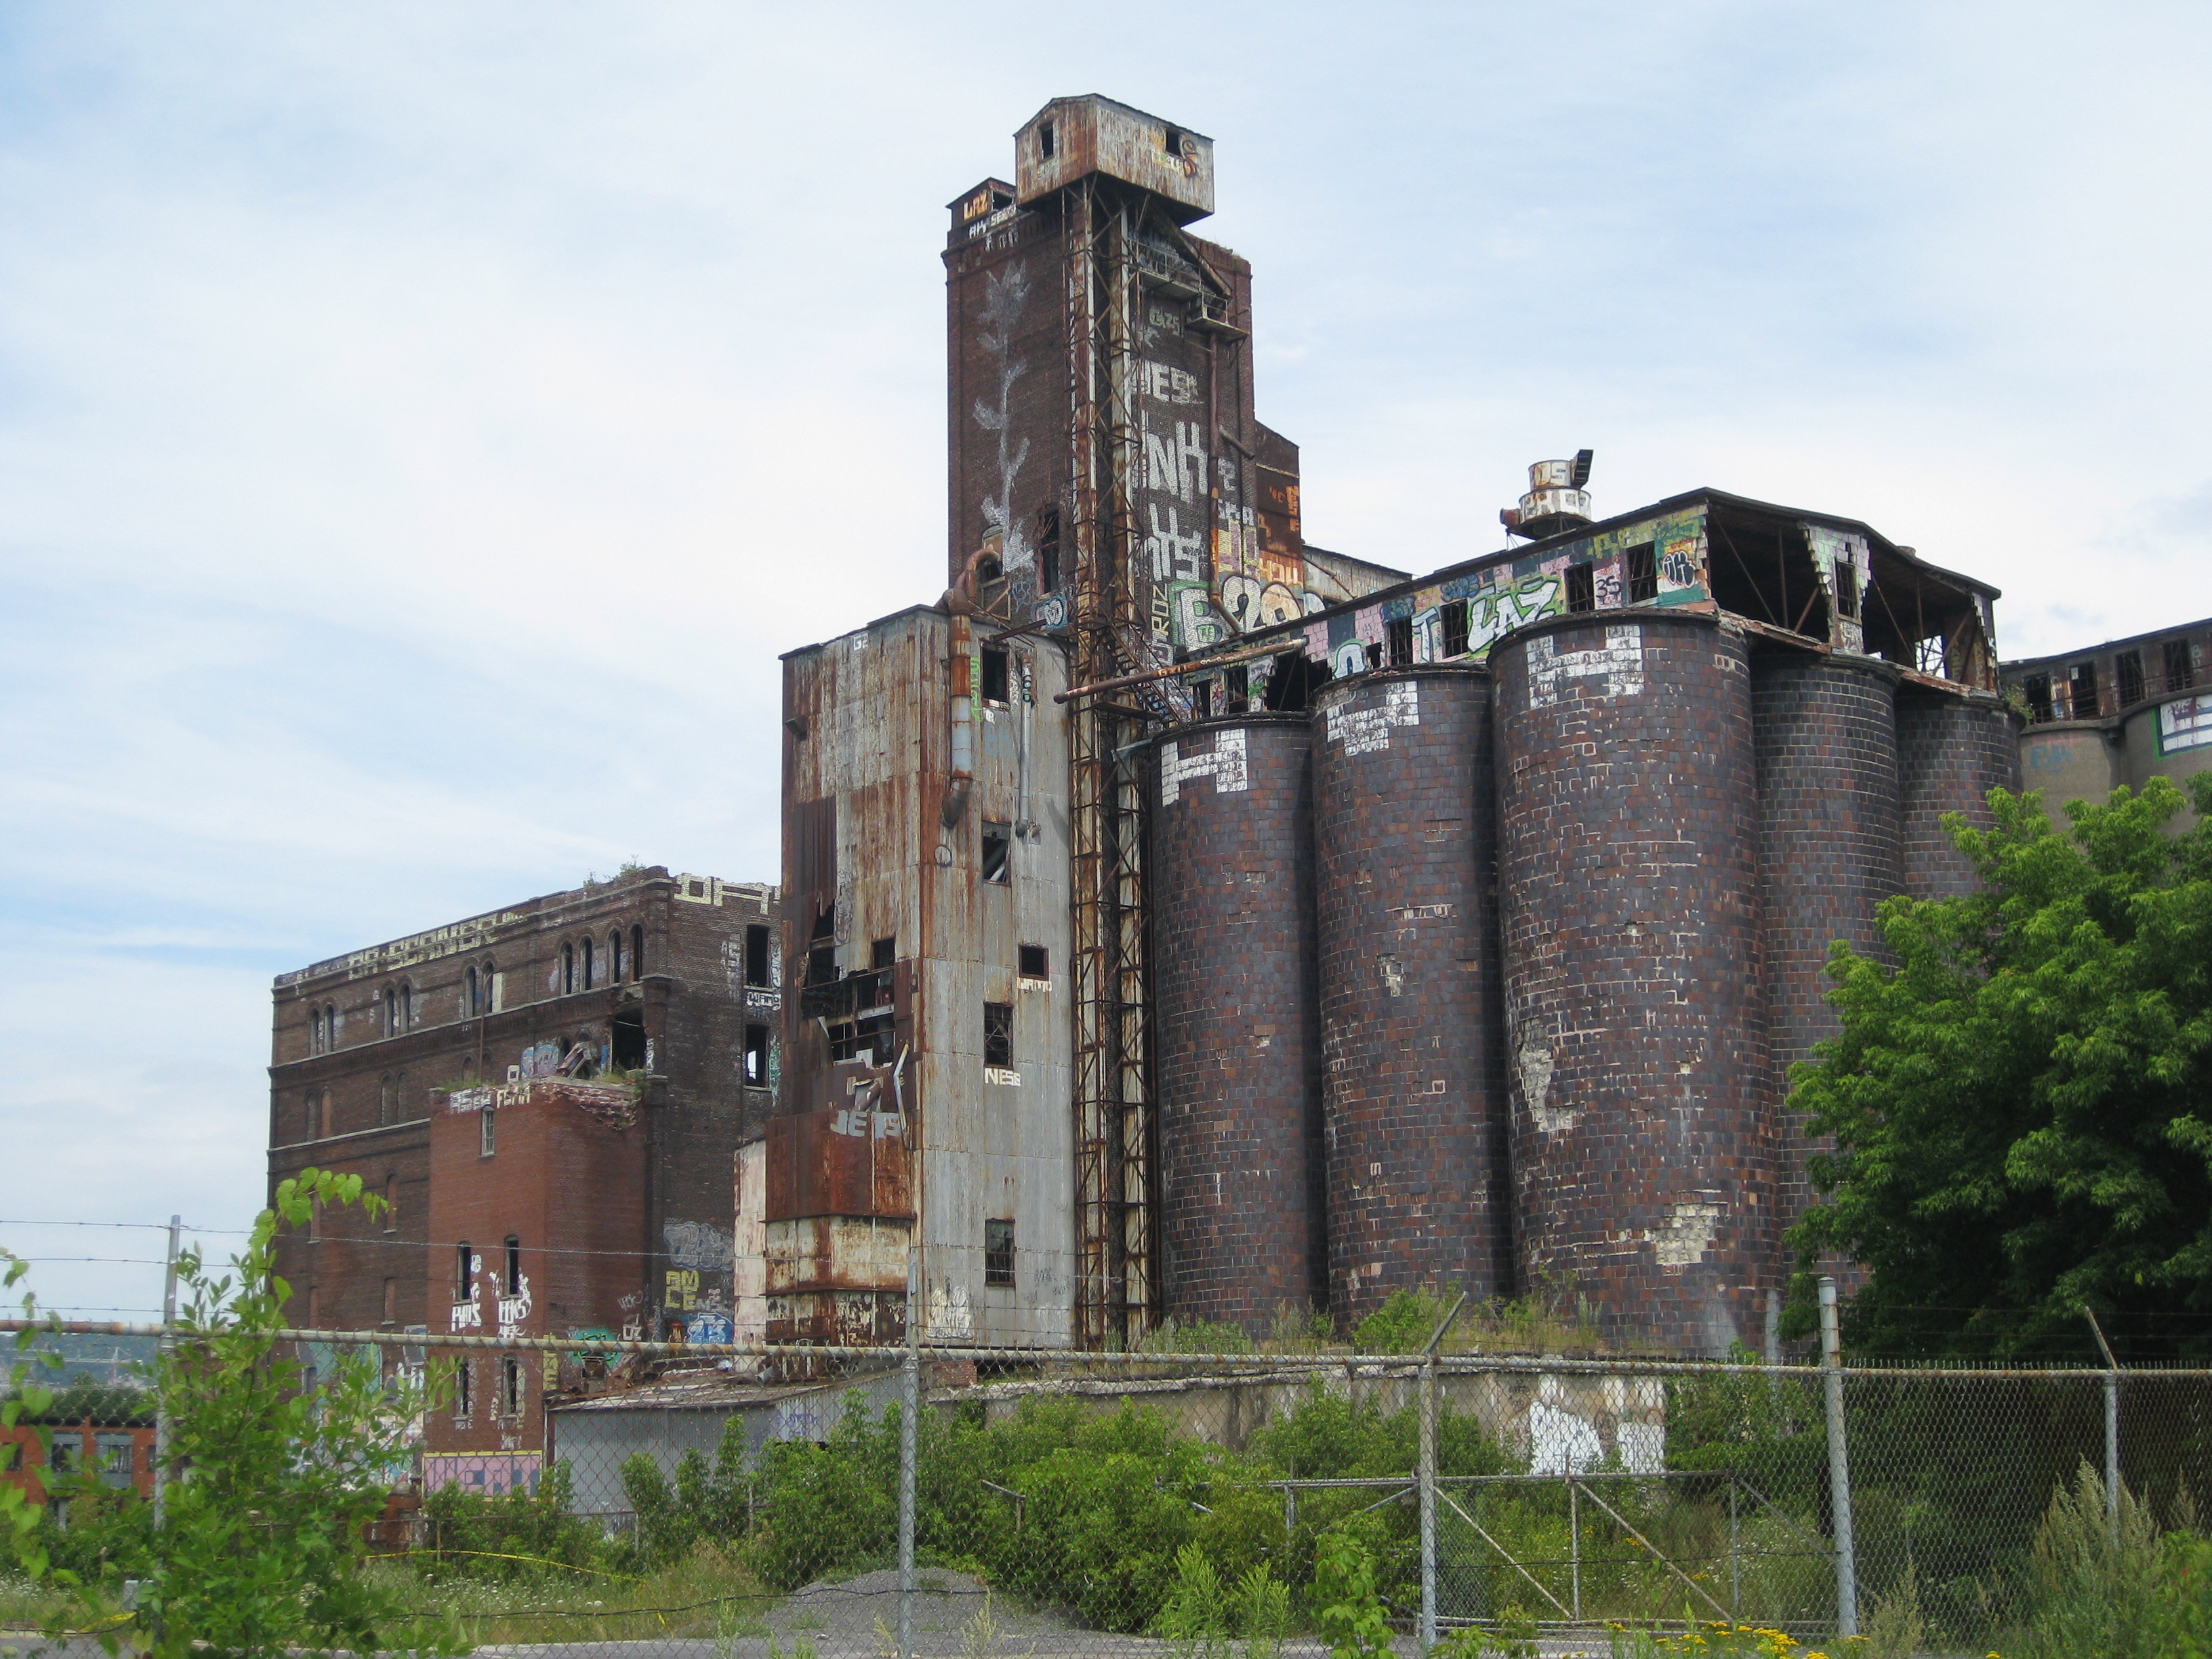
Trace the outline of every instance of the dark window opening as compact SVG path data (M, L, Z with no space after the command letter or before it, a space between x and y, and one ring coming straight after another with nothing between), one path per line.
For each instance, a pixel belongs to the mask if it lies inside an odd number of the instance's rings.
M984 1061L988 1066L1005 1067L1012 1066L1012 1005L987 1002L983 1005Z
M456 1246L457 1260L457 1273L455 1301L465 1303L470 1300L474 1268L471 1248L468 1242L463 1240Z
M627 1012L615 1016L610 1024L611 1065L617 1070L627 1071L641 1069L646 1066L647 1040L642 1014L635 1012Z
M763 1088L769 1086L769 1072L770 1033L769 1025L759 1024L750 1024L746 1025L744 1059L744 1081L747 1087Z
M1570 612L1585 612L1595 610L1595 566L1589 563L1571 566L1565 573L1566 606Z
M1041 156L1043 161L1054 161L1057 153L1055 125L1048 121L1039 127Z
M2051 679L2047 673L2028 676L2023 683L2022 689L2033 720L2039 722L2049 721L2052 717Z
M1048 949L1042 945L1021 945L1018 951L1019 976L1026 979L1044 980L1049 977Z
M1012 1287L1015 1284L1014 1257L1014 1221L1011 1218L987 1219L985 1228L985 1283L989 1287Z
M837 977L835 953L836 914L832 905L819 911L815 921L809 951L806 982L810 987L832 983Z
M472 1362L465 1356L456 1367L454 1402L457 1417L465 1419L471 1415L472 1400Z
M987 883L1006 884L1010 878L1011 826L1006 823L986 821L981 827L981 878Z
M385 1026L386 1036L396 1036L399 1031L397 994L394 988L386 987L384 993Z
M1441 608L1443 641L1443 655L1448 659L1466 654L1469 646L1468 605L1465 601L1454 600L1445 602Z
M981 653L981 695L986 702L1004 704L1009 702L1009 653L1006 650L986 647Z
M596 982L594 940L588 936L581 941L580 952L582 988L592 989Z
M525 1372L520 1360L511 1356L503 1360L503 1406L505 1415L519 1416L523 1410L525 1393Z
M2118 654L2115 664L2118 707L2125 708L2142 700L2145 694L2145 684L2140 652L2130 651Z
M1242 664L1226 668L1224 676L1224 712L1231 715L1249 713L1250 706L1249 668Z
M608 978L610 983L619 984L623 980L624 969L623 935L617 928L611 933L608 943Z
M896 940L895 937L872 940L871 947L871 970L878 971L893 967L896 959Z
M575 991L575 954L573 945L564 943L561 949L561 969L560 979L562 993L566 995Z
M1856 565L1847 560L1839 560L1833 567L1835 599L1838 614L1844 618L1856 620L1860 613L1860 594Z
M477 968L472 965L467 969L465 977L467 1014L473 1018L482 1012L481 988Z
M503 1293L510 1297L520 1295L521 1276L521 1253L519 1237L509 1235L505 1241L505 1272L503 1284Z
M1657 597L1657 571L1655 544L1646 543L1628 548L1626 556L1627 603L1632 605L1653 602Z
M642 979L645 969L644 933L641 925L631 929L631 976L634 981Z
M1163 143L1164 150L1170 158L1180 160L1186 155L1187 134L1177 127L1168 125L1163 131Z
M1367 669L1371 671L1382 667L1384 659L1384 646L1377 643L1365 643L1363 648Z
M1049 502L1039 507L1035 516L1035 538L1040 592L1049 592L1060 586L1060 507L1056 502Z
M1410 617L1389 620L1386 624L1386 641L1389 664L1393 666L1409 665L1413 659L1413 624Z
M768 987L770 983L770 928L764 925L750 925L746 927L744 945L744 983L750 987Z
M2069 674L2069 701L2072 717L2077 720L2097 718L2100 713L2097 670L2095 663L2092 661L2074 665Z
M1213 711L1213 696L1215 682L1210 679L1202 679L1193 684L1194 717L1201 720L1212 718Z
M397 1279L387 1276L383 1282L382 1323L388 1325L397 1323Z
M2166 689L2168 693L2179 693L2190 688L2193 682L2191 647L2188 640L2167 641L2163 647Z
M828 1030L830 1058L833 1061L851 1061L866 1057L866 1064L878 1065L888 1063L894 1053L895 1018L890 1012L864 1017L852 1022L830 1024Z

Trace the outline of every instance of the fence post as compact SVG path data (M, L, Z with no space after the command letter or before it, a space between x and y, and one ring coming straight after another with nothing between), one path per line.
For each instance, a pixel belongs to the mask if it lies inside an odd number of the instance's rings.
M171 1343L170 1328L175 1320L180 1216L173 1214L168 1226L161 1333L157 1339L156 1413L152 1492L152 1521L157 1534L162 1522L171 1434L171 1427L165 1392L160 1388L159 1359L167 1352Z
M903 1365L898 1485L898 1592L896 1641L898 1659L912 1659L914 1646L915 1541L916 1494L917 1428L921 1401L919 1348L921 1299L918 1285L918 1238L909 1236L906 1327L907 1343ZM919 1230L918 1217L911 1224Z
M1436 1489L1438 1346L1468 1297L1464 1291L1437 1328L1425 1348L1419 1418L1419 1496L1421 1605L1418 1651L1426 1656L1437 1641L1437 1507Z
M2112 1547L2117 1551L2119 1537L2120 1452L2118 1400L2119 1367L2093 1310L2085 1306L2083 1310L2107 1364L2103 1387L2105 1411L2105 1492L2108 1531Z
M1836 1285L1832 1277L1822 1276L1819 1282L1826 1427L1837 1586L1837 1634L1841 1640L1858 1635L1856 1585L1856 1565L1845 1427L1844 1379L1841 1373L1840 1339Z

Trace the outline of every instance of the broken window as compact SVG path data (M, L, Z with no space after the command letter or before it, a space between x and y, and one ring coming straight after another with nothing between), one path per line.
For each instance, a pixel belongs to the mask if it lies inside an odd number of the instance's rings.
M893 1052L895 1017L886 1012L827 1026L830 1059L833 1061L861 1061L869 1065L887 1063Z
M2118 653L2115 664L2118 700L2119 708L2125 708L2142 700L2145 691L2144 678L2140 652L2130 651Z
M823 986L832 982L838 977L835 957L836 908L832 906L817 912L810 944L806 980L807 986Z
M1381 667L1384 660L1385 646L1378 643L1365 643L1363 649L1367 668L1371 671Z
M1013 1049L1012 1030L1013 1009L1011 1004L987 1002L983 1006L984 1064L994 1067L1012 1066Z
M872 970L879 971L894 967L896 958L896 939L893 937L872 940L871 949L871 966Z
M1468 606L1466 601L1446 601L1440 609L1443 636L1443 656L1448 659L1466 654L1468 646Z
M748 1087L764 1088L769 1085L769 1027L762 1024L750 1024L746 1026L744 1060L744 1081Z
M575 953L572 945L563 942L560 955L560 987L562 994L573 994L575 989Z
M523 1409L525 1395L525 1374L521 1360L510 1355L502 1360L502 1407L505 1414L511 1417L520 1415Z
M505 1241L505 1271L502 1293L510 1297L520 1296L521 1283L521 1252L518 1236L509 1235Z
M1648 542L1630 547L1626 553L1627 603L1633 605L1654 602L1657 596L1657 570L1655 544Z
M473 1361L465 1357L455 1369L454 1408L457 1418L465 1419L471 1416L473 1400Z
M1210 678L1197 681L1193 686L1194 708L1194 718L1201 720L1212 718L1213 711L1213 695L1215 682Z
M1034 520L1035 531L1034 537L1040 592L1049 592L1060 586L1060 514L1057 502L1048 502L1038 507Z
M594 941L589 935L582 939L580 947L581 988L587 990L592 988L595 982L595 961Z
M1838 616L1855 620L1859 617L1860 603L1856 567L1850 560L1839 558L1833 566L1835 603Z
M467 1017L475 1018L481 1013L481 990L478 970L473 964L466 969L465 979L465 1012Z
M1048 120L1040 125L1039 131L1041 158L1048 161L1055 159L1057 153L1055 125Z
M486 1109L480 1113L480 1157L489 1158L495 1154L495 1111Z
M1595 607L1595 568L1591 563L1571 565L1565 573L1566 606L1570 612L1583 612L1594 611Z
M1014 1221L1011 1218L987 1219L985 1228L985 1284L990 1287L1012 1287L1015 1284L1014 1261Z
M768 987L770 983L770 928L764 925L749 925L745 930L744 967L744 982L749 987Z
M644 975L645 961L645 944L642 926L635 926L631 931L631 975L633 981L641 980Z
M474 1267L471 1248L468 1242L463 1241L457 1244L457 1279L454 1300L465 1303L471 1300Z
M610 1024L610 1039L611 1063L616 1069L627 1071L644 1068L647 1059L647 1040L642 1015L634 1010L616 1015Z
M1011 842L1011 827L1007 823L986 821L981 825L981 878L985 882L1000 884L1008 883Z
M1049 976L1048 948L1041 945L1021 945L1018 951L1019 976L1025 979L1045 980Z
M1009 702L1009 653L1004 649L986 647L981 653L981 694L985 702L1003 706Z
M2162 648L2166 691L2171 694L2187 690L2193 683L2191 647L2188 640L2166 641Z
M622 932L617 928L611 933L607 945L608 980L611 984L620 984L623 976L623 945Z
M1249 713L1250 706L1249 669L1245 665L1237 665L1225 669L1224 676L1224 712L1231 715Z
M1386 623L1386 642L1389 664L1393 666L1409 665L1413 660L1413 631L1412 620L1409 617L1389 620Z
M2094 660L2075 665L2069 672L2069 702L2073 718L2078 720L2098 718L2100 713L2097 667Z
M317 1054L325 1051L325 1031L322 1011L319 1008L311 1010L311 1033L310 1053Z

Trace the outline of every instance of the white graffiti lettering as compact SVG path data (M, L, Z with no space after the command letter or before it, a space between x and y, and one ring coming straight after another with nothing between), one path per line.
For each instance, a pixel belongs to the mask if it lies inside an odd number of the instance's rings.
M1204 755L1182 756L1175 739L1163 742L1160 750L1160 803L1163 807L1176 804L1183 782L1200 777L1212 777L1216 793L1243 792L1249 787L1245 732L1240 728L1228 728L1215 732L1213 750Z
M1389 730L1395 726L1416 726L1419 725L1418 683L1403 680L1389 685L1382 706L1349 710L1341 702L1329 705L1326 714L1328 740L1340 744L1346 757L1387 750L1390 747Z
M1560 699L1565 681L1605 678L1605 689L1595 695L1609 701L1642 695L1644 681L1640 626L1632 625L1607 627L1605 647L1589 650L1559 653L1553 637L1547 635L1534 640L1529 647L1529 706L1533 708L1555 706Z

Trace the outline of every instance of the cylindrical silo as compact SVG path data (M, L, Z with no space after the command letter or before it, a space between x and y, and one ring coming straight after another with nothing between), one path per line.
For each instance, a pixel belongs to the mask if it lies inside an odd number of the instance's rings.
M1988 828L1994 821L1986 799L1990 789L2000 787L2016 792L2020 787L2019 726L2000 699L1985 692L1951 693L1907 684L1898 696L1897 718L1901 803L1901 845L1905 890L1919 899L1953 896L1972 890L1978 883L1972 868L1941 826L1942 815L1957 811L1977 827Z
M1152 918L1152 1029L1159 1161L1158 1180L1167 1311L1179 1320L1224 1320L1262 1334L1283 1303L1305 1312L1325 1297L1308 726L1305 716L1255 714L1187 726L1157 740L1146 893Z
M1787 1100L1789 1066L1810 1057L1813 1044L1841 1029L1826 994L1833 987L1825 968L1831 943L1842 939L1863 954L1886 954L1875 911L1881 902L1903 891L1899 845L1899 790L1895 703L1899 670L1874 658L1767 647L1752 660L1752 698L1758 769L1765 1032L1774 1103ZM1782 1225L1794 1222L1810 1197L1805 1160L1816 1146L1785 1111L1780 1170Z
M1613 619L1563 617L1513 635L1492 651L1498 744L1499 870L1510 1082L1514 1097L1513 1178L1525 1273L1553 1293L1585 1296L1614 1340L1709 1353L1760 1335L1765 1289L1778 1283L1774 1122L1767 1096L1758 920L1758 801L1747 653L1742 634L1711 614L1650 610Z
M1330 1310L1346 1331L1396 1289L1457 1283L1481 1299L1511 1290L1510 1195L1504 1184L1506 1156L1494 902L1494 803L1490 678L1485 669L1431 665L1367 675L1324 690L1313 714L1314 820Z

